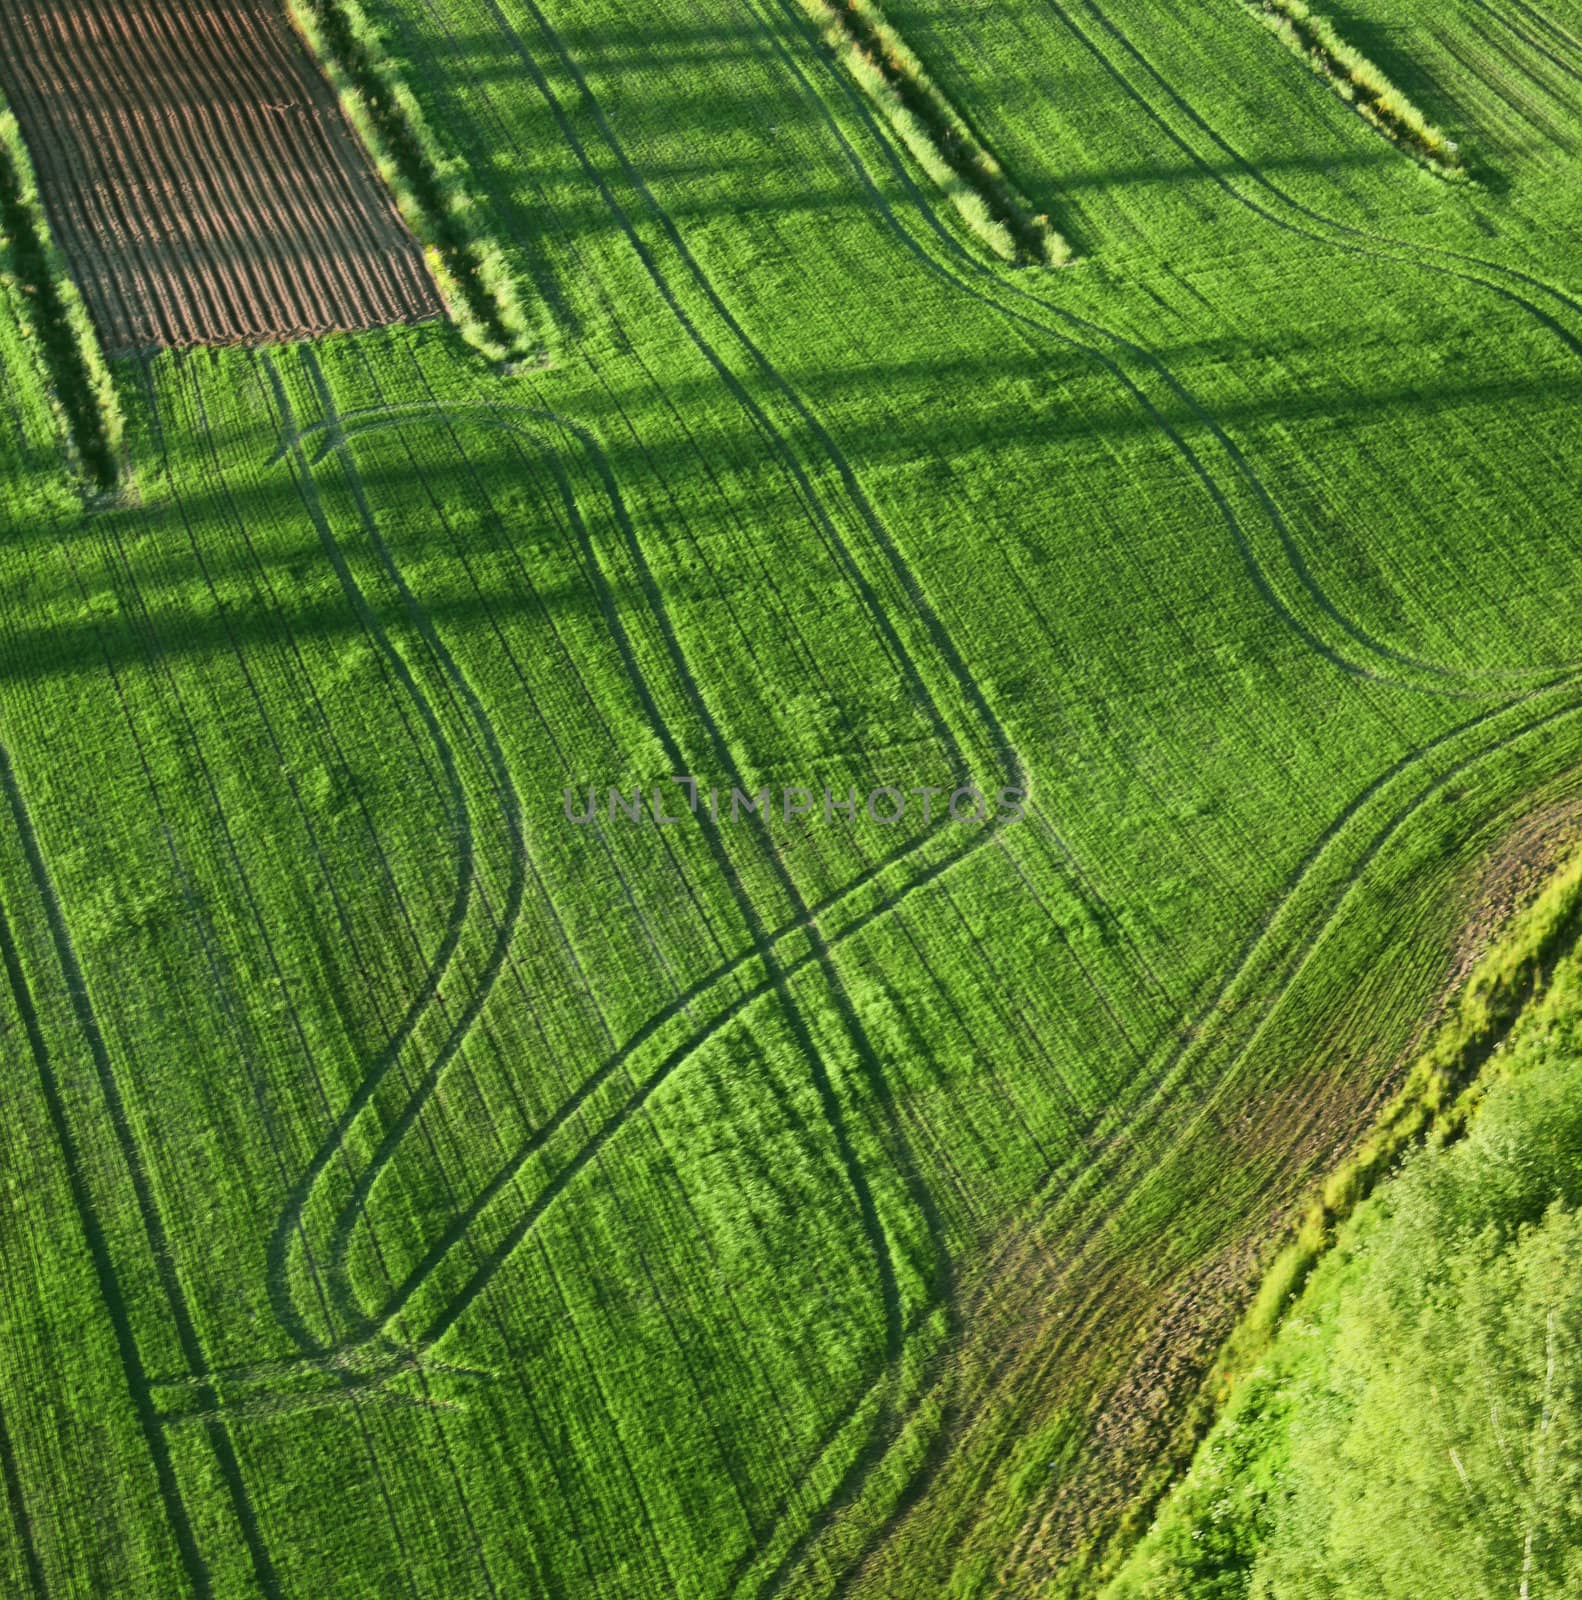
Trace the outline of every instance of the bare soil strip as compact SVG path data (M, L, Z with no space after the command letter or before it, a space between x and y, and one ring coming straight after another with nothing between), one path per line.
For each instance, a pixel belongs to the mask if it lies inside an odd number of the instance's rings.
M267 0L0 0L0 87L15 112L32 156L48 216L108 349L113 353L204 344L273 342L436 317L444 312L419 248L281 10Z

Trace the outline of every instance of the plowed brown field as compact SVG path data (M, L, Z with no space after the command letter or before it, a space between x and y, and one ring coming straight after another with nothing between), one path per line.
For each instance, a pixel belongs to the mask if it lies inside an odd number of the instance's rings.
M334 95L277 6L260 0L0 0L0 82L27 139L50 219L110 351L279 340L432 317L442 310L418 248L340 111Z

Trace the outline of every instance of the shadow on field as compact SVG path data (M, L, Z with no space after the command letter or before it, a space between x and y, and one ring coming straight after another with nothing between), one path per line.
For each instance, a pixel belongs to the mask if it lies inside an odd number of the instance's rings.
M1420 52L1413 48L1413 29L1365 15L1348 3L1321 0L1321 9L1329 16L1340 36L1370 60L1425 113L1429 121L1458 135L1465 108L1443 89L1424 64Z
M162 654L226 651L284 638L355 636L363 624L325 584L317 539L291 483L277 487L183 493L178 506L188 526L232 530L205 541L202 571L226 593L219 601L196 579L190 548L156 550L135 540L136 605L102 590L85 605L76 569L59 577L57 593L41 570L28 590L29 608L50 621L8 626L0 640L0 681L24 681L96 670L107 645L120 662L146 658L150 642L136 611L145 605ZM440 626L496 619L529 628L567 614L599 619L601 602L586 586L501 582L464 596L438 594L455 537L511 560L512 539L553 537L549 523L518 507L499 512L480 503L473 480L508 482L513 460L479 451L449 473L363 459L359 474L374 509L432 501L447 506L453 529L392 518L383 535L408 572L429 614ZM1076 407L1061 381L1089 371L1080 355L1058 363L1038 353L1004 357L995 368L994 404L975 411L969 433L951 407L924 402L908 407L904 426L870 432L863 441L860 466L927 471L931 461L947 469L968 450L999 451L1021 443L1148 447L1159 435L1157 423L1139 408L1086 396ZM1250 394L1214 410L1220 424L1320 423L1326 440L1344 439L1347 425L1399 413L1421 428L1436 412L1470 405L1492 415L1519 402L1542 401L1546 408L1582 407L1582 376L1548 375L1336 396L1297 390L1276 401ZM801 380L804 393L830 415L843 406L860 409L866 392L916 394L925 386L945 391L965 377L946 366L895 363ZM698 460L692 445L652 443L609 447L610 467L623 482L695 474ZM662 575L666 600L703 607L754 581L691 566ZM733 526L734 506L711 500L689 508L688 531L702 548ZM716 430L708 440L710 452L751 461L759 442L745 423L739 431ZM238 535L238 517L269 535L268 579L275 598L263 595L255 551ZM1236 351L1206 343L1166 352L1169 359L1233 367ZM1203 426L1179 401L1167 409L1167 420L1189 438ZM613 600L628 615L648 604L636 587L612 584ZM109 519L135 527L136 513L108 510L79 525L80 538ZM693 403L686 384L676 384L671 397L684 411ZM288 528L301 530L298 549L282 550ZM756 494L750 477L738 484L743 497Z
M654 72L674 67L711 66L753 59L764 46L759 31L744 27L705 26L683 27L644 22L642 26L588 28L564 22L555 29L559 39L591 78L613 80L594 84L601 95L611 91L617 78L629 77L633 86L627 93L651 106ZM445 81L521 86L523 78L520 60L510 41L498 32L424 33L421 48L424 58L446 65Z
M77 614L48 622L8 627L0 641L0 682L15 683L102 672L107 656L119 670L170 656L226 654L295 640L348 638L365 635L364 623L339 594L300 599L284 592L281 605L251 605L236 597L216 602L207 590L199 590L190 574L165 586L140 572L137 605L114 609L103 598L94 602L92 615L84 616L80 593L62 594L61 605ZM503 589L488 594L424 601L423 612L436 626L488 626L490 618L525 629L571 613L595 622L604 616L599 598L584 588L531 593ZM639 609L645 601L631 586L609 585L611 595L623 612ZM666 597L683 598L691 586L670 585ZM216 579L224 577L224 563L208 565Z
M1379 68L1423 113L1427 120L1461 143L1476 142L1478 129L1467 121L1467 105L1445 89L1425 65L1420 51L1414 48L1413 28L1390 24L1332 0L1321 0L1321 8L1330 18L1339 34ZM1498 193L1508 189L1510 180L1476 160L1476 150L1466 151L1470 170L1481 185Z
M820 181L803 154L806 148L782 122L776 138L784 141L784 156L767 147L763 159L690 164L684 161L637 160L641 176L660 196L669 216L678 224L738 223L746 235L795 215L827 218L867 214L878 222L881 216L869 193L855 181ZM535 180L543 186L532 211L515 195L495 189L490 196L504 232L525 247L542 234L559 235L567 244L620 237L621 224L570 161L559 167L535 169ZM1246 179L1246 169L1235 162L1203 163L1182 158L1178 165L1168 160L1058 175L1018 170L1030 202L1053 213L1089 194L1100 198L1120 188L1158 187L1219 201L1221 179ZM1400 154L1381 141L1379 146L1299 155L1279 154L1257 161L1258 172L1268 176L1308 173L1341 179L1347 172L1376 171L1401 162ZM1081 224L1073 223L1082 255L1103 256L1105 228L1102 209L1084 212ZM925 174L913 173L914 182L935 213L944 216L949 202L932 192ZM911 210L906 196L893 195L890 208L900 217ZM776 242L785 241L785 230L774 227ZM823 136L809 119L810 136Z
M768 99L754 94L700 96L686 92L691 67L725 61L758 62L772 79L785 75L753 28L645 26L607 32L565 25L558 36L588 76L611 129L646 183L662 189L665 208L676 222L872 209L872 201L830 142L822 115L789 89ZM1200 162L1185 157L1071 173L1046 165L1011 162L1013 178L1038 208L1055 213L1063 196L1138 185L1207 185L1246 173L1235 161ZM555 136L531 162L530 177L553 206L553 229L574 236L610 233L619 226L561 140ZM515 91L523 85L522 61L510 42L495 34L474 32L424 42L424 56L444 64L455 80ZM1398 152L1383 148L1272 152L1255 163L1263 173L1325 173L1385 167L1400 160ZM507 213L512 231L543 229L545 219L524 217L521 200L495 186L495 203ZM820 181L807 162L809 145L823 148L842 177L835 185ZM943 206L925 175L913 171L921 191ZM1019 116L1015 104L998 106L997 115L1014 124ZM828 81L813 77L826 100L839 112ZM760 160L740 154L748 140L763 150ZM707 135L710 160L698 160L694 153ZM588 146L606 164L609 154L592 138Z

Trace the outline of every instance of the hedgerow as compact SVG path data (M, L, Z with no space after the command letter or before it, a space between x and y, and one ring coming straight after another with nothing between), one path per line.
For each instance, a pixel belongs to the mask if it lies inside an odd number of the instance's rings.
M1431 124L1417 107L1374 63L1342 38L1328 18L1311 10L1302 0L1251 0L1251 7L1262 22L1294 52L1301 57L1373 126L1441 177L1465 177L1463 158L1457 143Z
M463 337L493 361L529 353L541 343L541 333L524 306L507 250L487 232L479 202L463 180L464 163L446 153L374 23L356 0L287 0L288 12L336 92L343 109L395 199L402 216L423 247L427 264Z
M14 114L0 105L0 282L19 304L22 329L34 343L51 404L86 473L100 488L110 488L117 479L124 423L114 383L90 316L49 226L31 161Z
M1578 1478L1574 1454L1554 1442L1576 1435L1581 1392L1559 1357L1575 1345L1578 1317L1582 1103L1576 1092L1582 997L1573 916L1567 933L1559 922L1541 985L1512 1031L1497 1066L1478 1080L1488 1092L1467 1137L1448 1149L1420 1148L1348 1222L1270 1346L1246 1374L1186 1476L1103 1600L1208 1600L1214 1596L1403 1596L1498 1593L1507 1575L1521 1572L1520 1593L1577 1593L1582 1557L1568 1531ZM1513 970L1493 971L1462 1017L1492 1003ZM1372 1558L1360 1574L1355 1551L1365 1542Z
M1208 1381L1194 1398L1148 1492L1135 1501L1115 1542L1122 1553L1138 1541L1172 1467L1184 1461L1273 1345L1289 1309L1335 1242L1339 1231L1404 1157L1428 1143L1441 1146L1462 1136L1488 1087L1479 1070L1511 1033L1561 957L1575 945L1582 918L1582 856L1573 857L1532 905L1517 917L1501 941L1479 961L1426 1050L1412 1064L1403 1083L1352 1156L1331 1173L1299 1217L1292 1236L1265 1273L1252 1302L1221 1349Z
M1044 214L1037 214L933 83L923 65L872 0L801 0L802 7L819 27L825 41L883 113L911 154L952 202L971 232L1003 260L1022 265L1066 265L1074 258L1071 246Z

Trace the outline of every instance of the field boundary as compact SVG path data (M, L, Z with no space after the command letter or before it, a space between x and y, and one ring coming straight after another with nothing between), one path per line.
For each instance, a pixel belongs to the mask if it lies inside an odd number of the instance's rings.
M1482 1070L1541 994L1557 960L1582 937L1582 849L1569 857L1535 901L1515 916L1505 934L1472 968L1428 1045L1411 1063L1402 1086L1380 1111L1356 1150L1322 1181L1258 1283L1252 1300L1226 1338L1192 1399L1163 1460L1119 1526L1096 1576L1106 1582L1115 1576L1150 1527L1158 1507L1186 1471L1238 1385L1263 1358L1311 1274L1336 1242L1341 1227L1411 1150L1425 1143L1438 1148L1464 1135L1488 1085Z
M0 287L12 291L25 336L36 341L36 355L47 380L50 404L87 477L101 490L113 489L119 477L124 420L114 382L86 306L50 228L32 163L16 117L0 98Z
M1510 712L1531 710L1532 698L1483 714L1440 736L1433 744L1407 756L1360 795L1298 867L1277 904L1239 955L1234 973L1199 1010L1191 1028L1179 1035L1166 1060L1153 1067L1149 1097L1132 1115L1138 1152L1127 1167L1124 1149L1110 1165L1084 1168L1085 1191L1080 1181L1064 1191L1054 1182L1036 1214L990 1264L990 1277L1000 1277L1040 1229L1056 1223L1069 1234L1074 1207L1101 1185L1123 1185L1107 1214L1078 1234L1056 1277L1040 1277L1042 1303L1061 1295L1064 1330L1048 1350L1043 1370L1072 1354L1075 1318L1115 1314L1102 1277L1079 1304L1067 1292L1108 1225L1149 1179L1137 1170L1143 1162L1150 1173L1172 1157L1193 1128L1216 1115L1215 1102L1226 1089L1291 986L1293 975L1305 967L1342 917L1366 867L1431 800L1457 778L1557 720L1576 716L1582 706L1569 701L1466 755L1458 756L1463 736ZM1196 1067L1216 1028L1227 1026L1260 988L1274 991L1224 1067L1215 1070L1209 1092L1188 1129L1162 1148L1153 1141L1162 1105ZM1291 944L1296 935L1279 933L1283 918L1307 914L1291 910L1324 868L1325 858L1361 819L1376 818L1372 803L1381 800L1391 808L1357 858L1336 863L1335 885L1313 891L1324 897L1317 926ZM1070 1570L1049 1592L1091 1599L1119 1533L1079 1540L1069 1520L1062 1529L1061 1559ZM1432 780L1400 808L1388 793L1437 749L1453 763L1433 770ZM1127 1497L1129 1505L1143 1506L1147 1482ZM1178 1389L1185 1407L1199 1380ZM1200 1371L1210 1369L1217 1350L1210 1345ZM1167 1461L1175 1459L1163 1446L1149 1451ZM1114 1527L1129 1526L1118 1507ZM1103 1136L1114 1125L1101 1125L1096 1131Z
M953 204L969 231L1000 258L1014 265L1064 266L1074 261L1073 248L1045 214L1037 213L926 73L926 69L873 0L797 0L833 52L884 115L894 132Z
M1243 0L1259 21L1334 89L1367 122L1422 165L1442 178L1464 182L1468 175L1458 144L1429 121L1415 104L1371 60L1342 38L1328 17L1310 9L1304 0Z
M389 54L383 37L358 0L286 0L286 12L337 96L342 109L423 250L425 261L450 315L463 337L493 362L542 353L543 333L526 311L506 247L486 231L477 198L462 180L463 163L447 154L422 111L398 63Z

